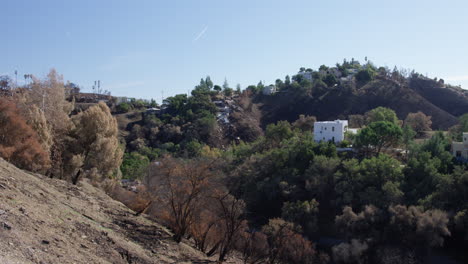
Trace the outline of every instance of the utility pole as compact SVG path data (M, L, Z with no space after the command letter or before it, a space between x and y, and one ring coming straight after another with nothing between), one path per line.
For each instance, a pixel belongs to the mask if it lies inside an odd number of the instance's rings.
M18 72L19 71L15 70L15 87L19 86L18 85L17 80L17 76Z

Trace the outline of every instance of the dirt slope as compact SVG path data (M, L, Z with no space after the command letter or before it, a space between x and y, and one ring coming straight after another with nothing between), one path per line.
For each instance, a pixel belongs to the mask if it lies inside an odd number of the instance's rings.
M212 262L186 243L176 244L172 241L170 232L150 219L144 216L135 216L132 211L119 202L113 200L100 190L85 182L75 186L63 181L47 178L43 176L25 172L0 159L0 263L158 263L207 263Z

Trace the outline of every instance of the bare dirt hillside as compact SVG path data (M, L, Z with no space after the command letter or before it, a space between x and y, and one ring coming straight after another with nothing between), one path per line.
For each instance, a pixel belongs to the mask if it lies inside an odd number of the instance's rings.
M15 263L211 263L201 253L191 247L189 242L176 244L172 241L170 232L160 225L145 216L135 216L134 212L123 205L107 196L104 192L88 183L83 182L76 186L60 180L50 179L44 176L23 171L0 159L0 263L4 264Z

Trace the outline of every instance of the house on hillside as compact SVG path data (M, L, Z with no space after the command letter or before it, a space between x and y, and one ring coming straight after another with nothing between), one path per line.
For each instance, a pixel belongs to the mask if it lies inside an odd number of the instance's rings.
M342 75L341 71L336 67L332 67L325 70L319 70L319 75L323 77L330 74L330 75L334 75L336 78L340 78Z
M265 86L263 89L262 93L265 95L271 95L275 93L276 93L276 86L272 85L268 85L270 86Z
M137 100L135 98L123 97L114 97L116 101L116 104L125 103L129 103L133 100Z
M348 120L337 120L333 121L314 122L314 140L318 142L325 141L340 142L344 140L345 132L349 131L348 130Z
M161 109L158 107L150 107L152 108L147 108L146 111L147 114L159 114L161 113Z
M461 142L452 142L451 151L452 149L452 155L459 160L466 162L468 161L468 132L463 132L463 141Z
M71 95L75 100L75 102L80 103L96 103L101 102L101 101L106 103L110 101L112 97L113 96L108 95L108 94L88 93L79 93ZM70 97L69 100L72 100Z
M305 79L311 82L313 81L312 72L308 71L304 71L302 72L298 72L297 76L298 75L300 75Z

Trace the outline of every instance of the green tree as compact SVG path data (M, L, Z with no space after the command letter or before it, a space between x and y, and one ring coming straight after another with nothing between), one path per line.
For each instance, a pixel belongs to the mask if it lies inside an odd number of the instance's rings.
M233 92L233 89L231 88L226 88L228 89L224 89L224 91L223 91L225 96L232 96Z
M334 85L338 82L334 74L327 74L323 81L330 87Z
M186 103L187 103L187 95L185 94L179 94L172 97L170 97L166 98L163 103L167 106L167 110L166 111L170 114L175 116L183 112L184 112Z
M222 86L224 90L229 89L230 88L228 82L226 78L225 78L224 82Z
M120 169L121 167L123 178L128 179L134 179L141 178L145 175L146 169L148 166L150 162L148 158L148 157L142 155L136 152L133 152L129 153L125 153L123 159Z
M465 114L460 117L459 118L459 123L461 128L461 132L468 132L468 113Z
M362 83L366 83L374 79L376 72L371 68L365 68L367 69L363 69L358 72L355 77L357 81Z
M405 148L405 154L408 155L408 150L410 145L413 141L417 133L408 125L405 125L402 130L402 142Z
M213 87L213 82L211 80L210 76L207 76L205 79L205 83L207 87L207 88L211 90Z
M236 91L239 95L241 92L241 85L238 83L236 86Z
M156 101L152 98L151 98L150 102L150 106L153 107L157 107L158 105Z
M382 208L402 201L403 193L400 186L403 179L403 175L401 165L398 161L386 155L382 154L377 157L373 157L369 159L365 159L360 162L354 159L343 161L343 166L335 175L335 190L338 197L337 201L338 205L351 205L355 208L360 208L365 205L372 204Z
M313 161L305 172L304 175L305 183L306 181L305 187L309 194L313 197L317 199L323 205L327 205L331 208L330 201L334 199L334 195L335 181L334 176L338 169L341 163L340 159L333 157L328 157L323 155L315 156Z
M122 113L126 113L130 111L131 109L131 105L125 102L123 102L118 105L117 106L117 111Z
M367 155L373 152L379 154L383 148L387 148L396 145L399 141L402 136L402 129L398 126L393 123L386 121L378 121L372 123L368 126L361 130L360 130L355 139L355 143L357 148L361 149Z
M313 200L307 201L285 202L282 208L282 214L281 216L284 220L300 225L304 232L309 234L317 230L317 224L318 220L317 216L319 212L319 207L318 209L319 204L314 198Z
M449 133L454 140L458 141L462 141L462 136L463 132L468 132L468 113L465 114L459 117L459 123L449 129Z
M222 91L222 87L218 85L214 85L214 88L213 89L218 92Z
M261 80L260 82L259 80L259 83L257 85L257 89L258 91L262 91L265 86L264 85Z
M429 152L420 152L415 157L411 157L404 171L405 175L405 179L404 188L407 201L412 204L416 204L424 199L433 192L440 181L443 180L443 174L439 173L439 168L441 165L440 159L436 157L433 158Z
M291 138L293 135L293 131L292 131L290 123L286 121L280 121L275 124L271 124L267 126L265 133L265 138L270 142L275 145L281 142L282 140Z
M451 146L449 141L441 131L438 131L428 140L423 143L418 150L415 151L415 153L429 152L432 157L438 158L441 162L440 167L438 168L441 173L450 173L453 168L453 161L452 163L453 157L449 151Z
M391 109L383 107L378 107L376 108L371 110L365 113L366 120L368 124L373 122L382 121L387 121L392 123L398 125L399 123L396 113Z

